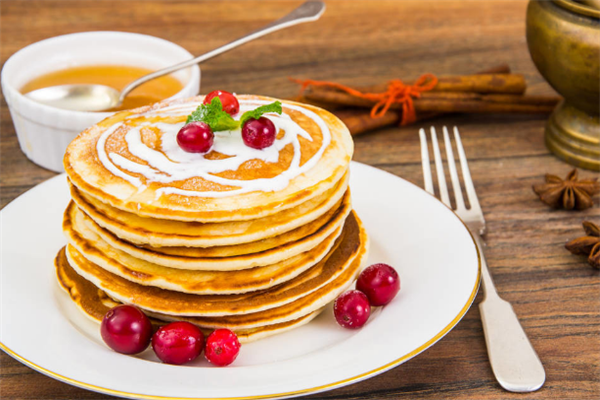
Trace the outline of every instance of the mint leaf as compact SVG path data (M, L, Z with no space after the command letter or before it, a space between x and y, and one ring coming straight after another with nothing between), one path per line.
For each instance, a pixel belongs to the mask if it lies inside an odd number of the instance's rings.
M209 104L202 104L188 116L186 123L195 122L203 122L209 125L213 131L234 130L241 127L247 120L252 118L257 119L266 113L273 113L282 114L282 105L280 101L265 105L244 113L241 117L239 121L234 120L227 112L223 111L221 101L218 97L214 97Z
M273 113L282 114L282 105L280 101L276 101L276 102L258 107L254 110L248 111L244 113L241 117L239 122L241 126L250 118L256 119L260 118L263 114L268 113Z
M221 102L218 97L214 97L210 104L201 104L187 119L185 124L198 121L207 123L213 131L233 130L239 128L239 123L230 116L227 112L223 111Z

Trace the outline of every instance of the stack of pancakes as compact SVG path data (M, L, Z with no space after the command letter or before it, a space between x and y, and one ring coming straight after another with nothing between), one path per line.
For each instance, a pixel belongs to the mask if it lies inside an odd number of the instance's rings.
M347 129L334 115L315 107L284 101L282 115L266 115L277 127L277 141L269 149L257 150L245 147L239 131L215 132L213 149L206 155L186 153L176 145L176 134L192 111L202 103L202 96L181 101L172 101L116 114L83 132L70 144L64 159L72 200L64 214L63 229L70 243L57 255L56 264L59 283L86 314L99 322L111 307L124 302L139 307L158 324L176 320L187 320L204 329L226 328L234 330L242 343L292 329L308 322L354 281L366 257L367 236L351 205L348 170L354 146ZM256 96L238 96L242 112L275 100Z

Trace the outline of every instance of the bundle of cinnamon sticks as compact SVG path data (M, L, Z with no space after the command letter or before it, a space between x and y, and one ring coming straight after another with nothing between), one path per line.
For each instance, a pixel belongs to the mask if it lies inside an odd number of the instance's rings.
M438 78L438 82L432 90L421 93L419 97L412 99L417 121L448 113L550 113L561 99L557 96L541 96L525 95L526 83L522 74L512 74L508 65L502 65L471 75ZM402 104L392 104L389 111L380 117L372 117L370 110L375 105L375 101L355 96L339 89L320 86L308 86L301 96L300 101L325 108L337 115L348 127L353 136L397 123L402 120ZM387 83L366 87L354 88L365 93L386 92Z

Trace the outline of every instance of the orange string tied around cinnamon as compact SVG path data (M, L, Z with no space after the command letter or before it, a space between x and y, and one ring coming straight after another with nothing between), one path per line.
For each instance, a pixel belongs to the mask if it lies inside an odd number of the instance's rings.
M402 114L401 125L406 125L416 121L416 115L414 107L413 98L419 98L422 92L431 90L437 85L438 81L437 77L432 74L424 74L412 85L405 84L400 79L389 81L386 92L376 93L364 93L360 91L344 85L332 82L311 80L300 80L289 78L293 81L300 84L302 93L309 86L329 87L343 91L353 96L376 102L371 110L371 118L377 118L383 116L390 108L392 104L402 104Z

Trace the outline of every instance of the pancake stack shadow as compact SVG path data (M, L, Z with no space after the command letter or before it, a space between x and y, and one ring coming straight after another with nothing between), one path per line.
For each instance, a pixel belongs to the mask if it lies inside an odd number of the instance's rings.
M232 329L242 342L256 340L306 324L320 313L324 307L352 284L366 259L367 237L359 219L352 208L349 184L349 156L335 164L336 170L313 191L291 207L277 207L277 202L266 202L260 212L248 216L240 214L214 222L166 213L150 215L137 202L137 208L130 203L125 207L108 195L109 184L90 185L80 166L85 155L72 145L65 158L72 200L64 213L63 229L69 243L58 254L55 262L59 283L85 314L100 322L110 308L122 303L135 305L144 311L158 325L177 320L189 321L208 331L218 328ZM96 144L105 128L92 127L74 140ZM160 205L168 209L169 196ZM92 153L95 146L81 146ZM307 189L299 186L297 192Z

